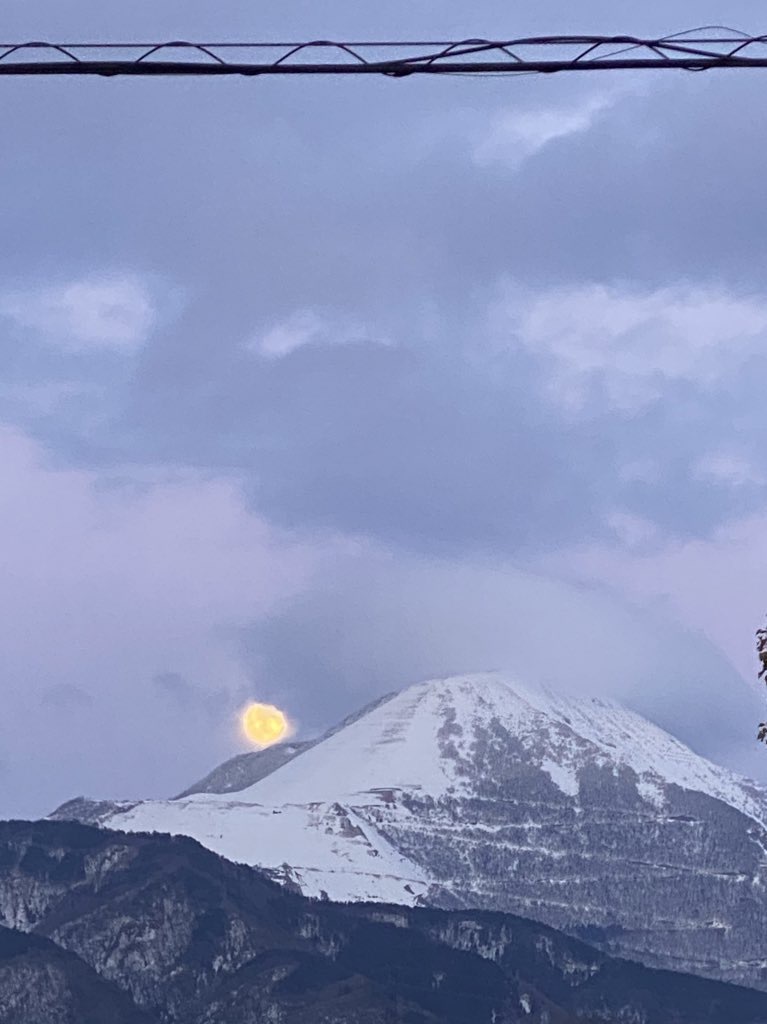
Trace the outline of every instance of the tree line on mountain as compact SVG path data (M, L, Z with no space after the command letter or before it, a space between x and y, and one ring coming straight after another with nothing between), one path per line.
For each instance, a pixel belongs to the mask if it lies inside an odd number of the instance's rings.
M767 627L761 627L756 630L756 648L760 666L758 674L758 679L764 678L767 685ZM758 739L763 742L767 742L767 722L759 722Z

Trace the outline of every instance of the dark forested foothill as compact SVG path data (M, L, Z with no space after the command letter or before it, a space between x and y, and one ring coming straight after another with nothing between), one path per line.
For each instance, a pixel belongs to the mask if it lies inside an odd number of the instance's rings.
M310 900L278 887L258 871L227 862L186 837L117 833L69 822L0 822L0 959L0 1021L4 1024L151 1024L245 1024L260 1019L292 1024L492 1024L568 1024L600 1020L640 1024L753 1024L767 1019L767 994L694 977L655 970L613 958L542 925L507 914L331 903Z

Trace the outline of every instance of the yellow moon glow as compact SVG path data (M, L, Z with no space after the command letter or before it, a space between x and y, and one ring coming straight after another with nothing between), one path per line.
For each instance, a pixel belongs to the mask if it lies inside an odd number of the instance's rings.
M266 747L278 742L288 734L289 728L289 722L286 715L278 708L269 704L255 702L248 705L242 713L241 722L243 731L248 740L262 747Z

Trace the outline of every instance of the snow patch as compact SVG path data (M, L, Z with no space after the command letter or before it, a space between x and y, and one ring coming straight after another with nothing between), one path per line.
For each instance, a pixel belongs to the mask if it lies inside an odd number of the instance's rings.
M306 895L320 898L324 895L333 900L371 900L413 905L432 882L425 872L399 853L371 824L338 803L275 807L224 800L201 801L191 798L187 800L148 801L103 822L104 827L141 832L157 832L187 835L229 860L263 868L278 878L289 865L291 876Z
M577 773L573 767L568 765L544 758L541 762L540 766L551 778L554 783L565 795L573 797L577 796L579 792L579 784Z

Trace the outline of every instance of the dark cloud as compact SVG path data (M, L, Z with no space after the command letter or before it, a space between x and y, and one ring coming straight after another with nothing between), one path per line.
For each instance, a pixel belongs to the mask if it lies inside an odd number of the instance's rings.
M222 687L212 689L207 687L194 684L178 672L162 672L153 677L152 684L156 692L174 712L181 712L192 717L201 713L214 723L232 716L238 706L242 705L248 697L247 688L241 686L233 689Z
M745 513L764 502L764 486L712 487L710 481L695 476L695 462L708 451L729 444L760 464L762 416L758 380L748 368L713 396L688 382L665 385L662 398L631 415L603 408L574 421L560 413L544 396L547 374L519 349L486 365L445 339L445 347L393 348L368 344L301 349L277 361L236 354L228 370L203 365L181 392L152 391L150 369L142 379L123 425L129 432L126 453L138 447L154 460L177 460L233 468L245 474L254 507L288 527L352 531L426 551L487 550L521 551L604 533L606 513L619 506L651 519L672 533L703 534L735 512ZM625 466L649 457L662 463L657 476L648 481L625 480Z
M71 712L90 707L94 701L93 696L84 689L74 684L62 683L46 687L41 696L41 704L45 707L58 711Z
M501 161L477 164L474 139L502 111L574 104L598 86L579 82L394 83L262 83L247 92L241 83L14 83L6 112L2 212L14 244L5 266L13 280L76 277L102 265L146 276L154 288L183 296L176 323L161 323L137 364L40 351L7 334L3 363L9 381L80 379L92 387L47 411L9 399L7 413L44 438L62 458L98 465L162 461L244 472L255 508L288 527L351 530L424 550L523 549L599 534L610 509L623 505L673 531L702 532L764 499L763 490L712 488L694 476L694 462L714 444L732 441L749 456L763 425L755 356L741 376L714 391L678 382L666 385L658 402L632 419L605 409L580 424L561 419L542 396L549 366L517 349L488 366L481 355L491 292L501 277L541 290L563 282L624 281L649 289L689 278L762 292L765 228L757 167L765 137L759 88L747 75L652 80L596 116L590 128L556 140L515 167ZM351 320L393 345L325 346L269 362L243 350L244 344L301 308L315 310L332 325ZM627 461L664 451L664 470L654 483L625 485L620 475Z
M500 384L431 354L379 346L349 345L318 349L304 348L278 361L243 359L220 395L201 394L201 381L176 398L176 409L150 407L142 392L142 440L158 458L220 458L249 474L253 503L284 525L378 534L402 543L435 549L492 542L505 547L533 542L541 533L568 535L572 529L560 514L565 501L573 510L573 519L582 524L589 490L559 447L561 434L547 424L523 379L524 365L520 362L518 378ZM601 447L599 440L588 436L576 442L582 460Z
M171 672L164 672L155 676L151 681L157 690L177 705L187 705L197 699L198 693L197 689L179 673Z

